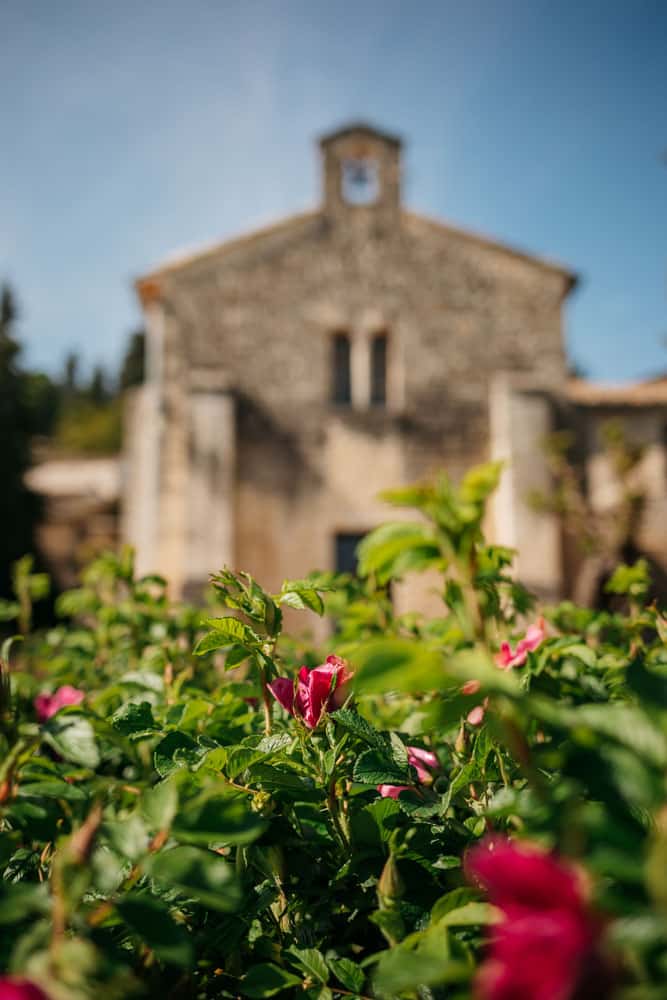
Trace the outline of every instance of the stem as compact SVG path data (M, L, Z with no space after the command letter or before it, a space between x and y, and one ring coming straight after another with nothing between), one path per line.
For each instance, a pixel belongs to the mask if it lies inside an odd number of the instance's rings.
M270 735L272 730L272 725L271 704L266 679L266 674L263 666L260 670L260 680L262 692L263 712L264 710L265 735Z
M52 895L52 926L50 948L52 960L54 960L66 933L67 912L64 894L64 887L62 875L62 857L57 855L53 864L51 877Z
M336 794L336 782L333 778L330 783L327 798L327 807L331 817L334 828L344 850L349 853L350 847L350 843L346 834L343 828L339 814L339 809L338 800Z
M503 783L505 787L509 787L510 783L505 769L504 762L502 759L502 755L499 749L496 749L495 754L501 776Z
M258 664L262 699L264 715L265 731L265 735L270 735L272 730L271 700L268 688L267 681L266 669L259 656L256 658Z

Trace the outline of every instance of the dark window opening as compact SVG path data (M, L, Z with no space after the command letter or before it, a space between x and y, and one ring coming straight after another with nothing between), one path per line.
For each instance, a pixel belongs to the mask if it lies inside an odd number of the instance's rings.
M349 573L356 576L358 565L357 552L357 548L359 544L365 536L365 533L337 533L335 536L335 571L341 573Z
M383 332L376 334L373 338L371 346L371 387L370 400L372 405L381 406L386 405L387 397L386 385L387 381L387 351L388 341L387 334Z
M365 158L346 159L342 165L342 194L345 201L353 205L366 205L374 203L379 195L379 168L376 160Z
M350 338L346 333L340 332L333 335L332 343L333 359L332 382L332 399L335 404L349 404L351 400Z

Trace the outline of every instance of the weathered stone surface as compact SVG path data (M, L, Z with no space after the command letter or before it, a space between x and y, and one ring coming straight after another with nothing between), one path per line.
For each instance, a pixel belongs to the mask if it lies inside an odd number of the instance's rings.
M196 399L192 371L212 373L225 387L228 419L235 427L235 447L220 450L234 469L222 492L208 499L230 510L229 558L272 586L315 567L331 568L335 532L363 532L387 514L377 499L379 490L424 476L445 465L455 476L472 463L489 457L489 386L496 372L505 369L526 373L542 386L560 386L566 376L560 310L574 279L567 270L403 210L400 201L400 142L361 126L349 128L322 140L324 199L320 211L293 218L267 230L159 269L137 284L148 310L153 374L148 386L160 396L159 479L154 512L156 566L181 590L200 574L200 556L192 552L192 508L205 509L193 493L198 476ZM332 334L344 330L351 339L353 382L350 407L331 404ZM380 189L373 204L350 205L342 195L341 172L350 160L371 162ZM371 337L382 330L388 335L387 402L383 408L369 406Z
M343 129L321 140L323 195L322 208L162 267L137 282L148 324L148 380L128 432L126 516L142 567L163 571L178 593L201 584L205 569L214 570L222 557L258 576L270 588L315 568L333 568L336 533L364 533L388 515L376 496L382 489L427 476L444 466L455 479L473 463L500 455L510 463L488 525L496 540L520 547L522 579L547 597L571 591L576 558L567 551L554 520L535 513L525 501L530 490L550 491L550 479L540 439L557 424L572 426L579 435L582 469L598 504L607 471L600 470L595 427L604 414L616 414L649 435L650 449L640 472L650 494L642 527L642 545L657 558L667 560L662 524L666 508L664 431L667 402L655 387L622 397L568 382L562 328L562 306L576 279L568 270L461 230L405 211L400 201L401 141L360 125ZM343 331L350 339L351 397L348 405L332 404L332 338ZM381 332L387 335L386 406L370 405L372 339ZM409 607L417 592L408 585L397 589L397 602ZM345 187L350 176L360 182L360 192Z

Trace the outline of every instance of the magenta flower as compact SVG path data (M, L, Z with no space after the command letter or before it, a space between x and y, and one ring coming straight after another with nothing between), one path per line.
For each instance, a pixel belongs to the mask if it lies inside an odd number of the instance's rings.
M523 665L527 659L528 653L537 649L546 636L545 620L541 617L536 623L529 626L524 637L518 642L514 652L509 643L505 641L501 644L500 652L496 655L496 664L502 669L506 670L514 667Z
M611 993L611 970L599 950L603 924L588 906L583 880L575 869L533 845L512 843L504 838L488 838L469 852L466 861L466 873L487 891L490 901L501 912L501 920L493 927L488 956L482 965L476 981L476 996L482 1000L567 1000L585 996L587 1000L604 1000Z
M526 634L517 644L516 649L512 651L510 644L506 641L501 644L501 648L495 659L496 665L503 670L507 670L525 663L528 653L536 649L546 636L545 620L541 617L538 622L528 627ZM485 698L482 704L474 707L467 715L467 722L471 725L476 726L482 724L488 705L488 698ZM476 693L481 687L478 680L469 680L461 687L461 694L468 695Z
M296 685L289 678L277 678L267 686L276 699L289 714L302 720L308 728L313 729L319 724L326 713L341 707L348 696L347 686L354 674L348 670L348 662L334 655L329 655L324 664L312 669L302 666L298 674Z
M25 979L9 977L7 978L0 978L0 1000L48 1000L48 996L39 986Z
M434 780L431 771L439 768L439 762L436 754L418 747L407 746L408 762L416 771L419 784L430 785ZM414 786L402 785L381 784L376 787L382 797L389 797L397 799L402 791L415 791Z
M53 694L49 695L44 693L37 695L34 701L34 705L39 722L44 722L53 716L65 706L80 704L85 696L84 692L69 685L65 685L57 689Z

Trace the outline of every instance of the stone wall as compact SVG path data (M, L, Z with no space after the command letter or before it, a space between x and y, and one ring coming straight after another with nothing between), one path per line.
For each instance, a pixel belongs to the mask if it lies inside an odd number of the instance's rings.
M36 540L38 551L53 579L57 590L77 586L79 571L87 562L102 551L116 548L119 538L119 524L118 511L121 492L121 463L119 458L63 458L53 457L44 459L30 469L26 476L26 485L43 499L42 518L36 530Z
M471 235L400 210L400 164L397 140L363 130L345 130L323 142L325 200L321 211L297 217L264 232L164 268L138 283L150 316L149 341L157 358L150 383L159 396L160 434L148 466L160 466L154 522L156 567L181 590L199 576L201 558L194 553L192 531L193 489L201 472L194 438L202 433L189 383L192 371L218 372L233 401L214 421L221 437L237 442L224 453L229 466L224 489L208 499L211 516L217 502L234 513L226 547L235 565L248 569L271 586L314 567L331 568L333 537L337 531L366 531L387 515L377 500L379 490L430 475L444 466L456 477L473 463L490 457L489 390L497 371L509 368L548 386L559 386L566 376L560 310L574 279L564 270ZM350 206L341 197L336 175L347 156L376 157L385 187L372 205ZM332 335L342 330L350 336L352 356L352 403L348 408L331 404ZM381 330L388 334L387 406L369 406L369 340Z

